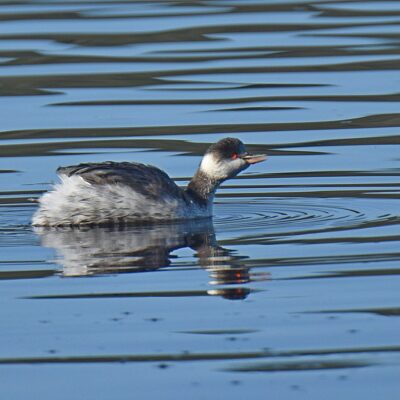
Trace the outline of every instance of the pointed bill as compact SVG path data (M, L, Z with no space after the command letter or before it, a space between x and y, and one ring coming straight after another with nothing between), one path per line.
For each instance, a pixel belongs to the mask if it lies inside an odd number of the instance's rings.
M247 154L241 157L244 160L249 164L253 164L261 162L266 160L267 159L267 155L260 154L256 155L251 154Z

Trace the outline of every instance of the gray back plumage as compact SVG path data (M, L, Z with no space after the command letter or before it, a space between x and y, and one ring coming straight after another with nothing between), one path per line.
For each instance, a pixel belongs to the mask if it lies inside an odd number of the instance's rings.
M69 177L75 175L81 176L84 180L91 184L98 185L122 185L131 187L133 190L150 198L156 199L165 196L172 196L178 198L182 198L183 192L165 172L153 166L139 163L127 162L104 162L100 163L86 163L73 166L61 167L57 168L57 174Z

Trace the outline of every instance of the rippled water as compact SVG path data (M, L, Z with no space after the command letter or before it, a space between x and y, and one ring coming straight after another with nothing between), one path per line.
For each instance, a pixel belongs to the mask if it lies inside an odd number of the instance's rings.
M179 398L181 390L192 399L262 397L285 399L394 398L399 389L400 359L399 324L399 200L400 6L398 1L266 1L246 0L141 2L137 1L29 1L0 3L0 279L1 283L0 388L1 398L83 399ZM34 200L56 180L56 167L86 161L131 160L158 165L184 186L198 164L205 147L226 135L241 138L250 150L270 154L269 162L254 166L219 189L213 221L148 227L40 230L33 231L29 223L36 206Z

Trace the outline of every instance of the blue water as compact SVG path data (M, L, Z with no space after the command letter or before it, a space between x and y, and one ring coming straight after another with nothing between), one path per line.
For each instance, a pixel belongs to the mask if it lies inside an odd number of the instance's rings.
M282 399L395 398L399 390L399 240L399 59L399 2L236 1L162 2L80 2L30 2L0 5L0 296L1 300L0 361L0 393L2 399L129 399L133 397L176 399L268 397ZM56 181L56 167L83 162L135 161L157 165L184 187L195 171L207 146L227 135L241 139L251 151L269 154L269 161L255 165L219 189L213 222L142 227L36 231L29 225L36 199Z

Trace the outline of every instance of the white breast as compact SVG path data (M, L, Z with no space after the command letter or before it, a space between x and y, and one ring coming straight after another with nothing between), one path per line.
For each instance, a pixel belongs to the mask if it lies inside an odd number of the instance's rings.
M70 177L62 176L60 184L55 185L53 190L44 194L39 201L40 205L32 220L32 225L39 226L80 225L87 224L131 223L149 221L161 221L196 218L210 215L211 210L200 209L192 205L187 205L182 199L176 198L167 193L156 199L147 197L137 192L130 186L118 184L93 185L85 181L82 177L74 175Z

